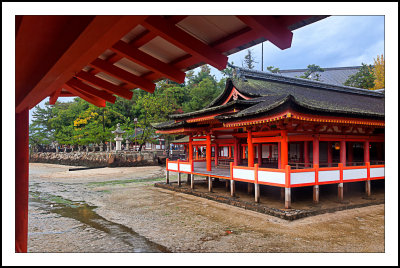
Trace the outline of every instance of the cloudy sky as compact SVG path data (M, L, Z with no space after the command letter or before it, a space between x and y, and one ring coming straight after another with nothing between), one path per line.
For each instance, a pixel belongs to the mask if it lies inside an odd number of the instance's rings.
M314 64L324 67L335 67L358 66L362 63L372 64L377 55L384 54L384 29L385 16L331 16L327 18L293 31L293 39L291 48L281 50L269 42L264 42L264 70L271 65L282 69L300 69L305 68L310 64ZM242 66L242 61L248 51L244 50L229 56L229 63L234 62L235 65ZM253 50L257 63L255 69L261 70L261 43L249 49ZM222 74L216 69L211 67L213 73L219 80ZM72 98L59 98L60 101L70 101ZM32 119L32 115L34 108L30 112L30 122ZM49 99L47 98L38 105L42 105Z

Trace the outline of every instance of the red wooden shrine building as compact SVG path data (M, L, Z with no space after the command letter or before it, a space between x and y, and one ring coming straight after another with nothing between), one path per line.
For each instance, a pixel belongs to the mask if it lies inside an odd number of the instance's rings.
M281 187L285 197L285 208L291 208L291 187L313 186L313 202L319 202L319 185L328 184L338 184L338 199L343 201L343 183L365 181L366 194L371 195L371 180L384 179L384 93L349 87L333 85L305 79L285 77L280 75L236 68L234 78L227 80L225 90L211 103L204 109L184 114L170 115L170 121L155 125L158 133L171 134L184 134L190 136L186 144L188 153L186 161L167 161L167 171L191 174L192 188L194 175L208 176L209 191L212 187L212 178L221 178L231 182L231 195L234 195L235 181L242 181L255 186L255 201L260 202L259 184ZM203 147L207 152L202 155Z
M235 16L231 15L221 16L187 16L183 15L157 16L38 16L32 15L26 16L16 15L15 20L15 140L16 147L15 190L15 251L20 252L27 252L29 163L29 110L50 95L50 104L55 104L58 97L80 97L97 106L104 107L106 102L115 103L116 95L124 98L132 99L132 89L140 88L149 92L154 92L156 81L167 78L181 84L184 80L186 71L206 63L222 71L226 66L229 55L267 40L283 50L291 46L293 35L292 31L322 19L328 16L281 16L277 15L265 16Z

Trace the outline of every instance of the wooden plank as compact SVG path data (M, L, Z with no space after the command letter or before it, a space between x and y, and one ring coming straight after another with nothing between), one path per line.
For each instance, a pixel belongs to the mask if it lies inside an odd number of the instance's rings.
M219 51L212 48L176 26L172 23L165 19L160 16L153 16L146 19L142 24L145 27L151 31L156 33L164 39L176 46L199 58L201 60L203 60L207 63L220 70L225 69L228 59L228 57L220 53Z
M102 99L91 95L76 88L65 84L63 87L74 94L75 94L83 99L96 106L101 107L105 107L106 105L106 104L105 100Z
M168 64L163 62L136 48L122 41L118 41L115 45L113 45L111 49L116 52L123 55L130 60L147 68L148 69L161 74L166 77L178 83L183 83L185 78L185 73Z
M75 76L78 78L105 90L112 94L114 94L129 100L132 98L133 94L134 93L120 86L115 85L111 83L93 75L87 72L81 71Z
M153 93L155 89L155 84L148 80L135 75L120 68L106 61L99 58L95 59L90 65L95 68L99 69L104 72L110 75L115 77L120 80L122 80L127 83L131 85L135 88L138 87L148 92Z
M116 97L105 91L101 91L94 88L86 84L75 78L73 78L66 82L67 86L68 85L75 88L87 93L91 95L105 100L111 103L115 103Z

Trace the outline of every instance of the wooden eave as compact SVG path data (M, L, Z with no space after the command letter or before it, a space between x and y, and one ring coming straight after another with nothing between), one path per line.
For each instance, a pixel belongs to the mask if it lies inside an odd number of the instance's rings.
M111 102L115 101L115 95L129 99L133 96L130 90L138 88L151 92L155 90L155 82L166 78L180 83L184 81L185 76L184 72L206 63L221 70L226 67L228 55L266 40L283 49L290 46L292 31L323 18L327 16L187 16L183 15L161 16L16 16L16 113L32 108L49 95L53 105L59 96L78 96L97 106L104 106L106 101Z

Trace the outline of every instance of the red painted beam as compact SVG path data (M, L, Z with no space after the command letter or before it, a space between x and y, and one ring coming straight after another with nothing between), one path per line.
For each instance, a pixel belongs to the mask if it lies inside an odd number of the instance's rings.
M176 46L199 58L201 60L211 65L220 70L225 69L228 59L228 57L220 53L219 51L212 48L176 26L174 24L159 16L153 16L146 19L142 24L145 27L151 31L156 33L164 39Z
M115 45L113 45L111 49L119 54L122 54L123 56L136 63L143 66L148 69L154 72L159 73L164 76L178 83L183 83L185 78L185 73L168 64L161 61L153 57L130 45L122 41L118 41Z
M76 76L77 78L87 82L108 92L130 100L134 93L120 86L115 85L111 83L93 75L87 72L81 71Z
M93 96L96 97L103 99L111 103L115 103L116 97L105 91L101 91L94 88L90 86L75 78L71 78L66 84L70 86L80 90Z
M124 36L128 32L143 21L148 16L110 16L96 16L85 29L65 51L59 58L55 64L49 69L39 82L35 84L29 92L16 97L16 112L19 112L26 108L31 108L65 84L74 74L78 72L89 62L96 58ZM21 24L18 34L21 34L23 24ZM27 33L34 39L35 33ZM43 50L48 50L50 47L43 47ZM20 53L16 50L16 56ZM16 48L18 43L18 37L16 43ZM15 79L18 80L18 75Z
M59 89L52 93L50 96L49 104L52 105L54 105L56 102L61 93L62 88L59 88Z
M292 42L293 33L284 25L278 20L272 16L237 16L239 19L249 26L262 34L262 36L269 40L272 43L281 49L285 49L290 47Z
M100 107L105 107L106 105L106 104L105 100L99 98L89 94L69 85L65 84L63 87L74 94L75 94L88 102L93 104L94 105Z
M134 88L138 87L148 92L153 93L155 89L155 84L148 80L135 75L120 68L106 61L99 58L95 59L90 65L95 68L99 69L104 72L121 80L129 84Z

